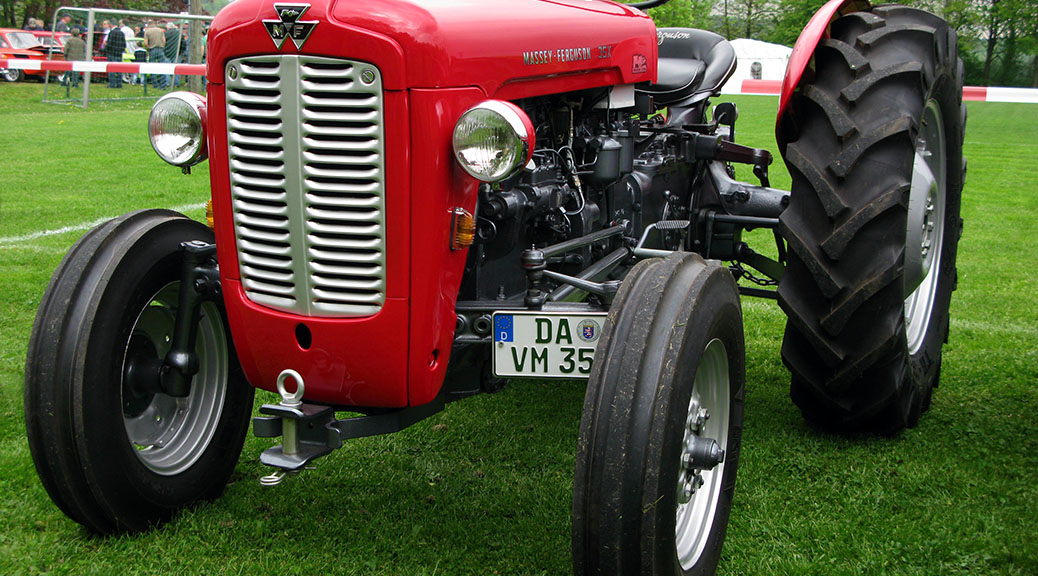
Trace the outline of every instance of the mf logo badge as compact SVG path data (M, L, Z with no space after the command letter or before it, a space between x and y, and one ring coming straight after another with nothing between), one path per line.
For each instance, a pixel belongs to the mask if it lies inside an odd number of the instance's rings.
M263 23L275 44L277 49L280 50L286 39L291 38L297 49L301 49L303 45L318 23L318 21L303 21L299 20L310 7L310 4L300 3L275 3L274 8L279 19L264 19Z

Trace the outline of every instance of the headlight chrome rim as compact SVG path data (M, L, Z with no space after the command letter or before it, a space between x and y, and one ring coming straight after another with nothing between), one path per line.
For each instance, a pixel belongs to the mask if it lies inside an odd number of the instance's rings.
M455 158L465 172L482 182L497 182L512 176L529 162L534 146L534 131L532 122L523 110L513 103L501 100L486 100L470 108L460 116L455 126L452 139ZM507 128L511 132L499 142L500 147L496 149L497 157L504 155L505 161L496 163L496 158L477 158L481 155L486 156L489 151L486 147L481 151L476 148L488 146L486 141L472 140L480 128L484 130Z
M148 123L149 139L154 150L164 161L172 165L186 168L197 164L207 159L207 121L205 97L192 92L180 91L168 93L153 104Z

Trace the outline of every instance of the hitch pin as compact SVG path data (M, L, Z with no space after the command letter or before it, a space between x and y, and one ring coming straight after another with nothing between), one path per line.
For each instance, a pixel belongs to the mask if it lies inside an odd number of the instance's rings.
M305 387L303 378L294 370L286 369L277 377L276 388L282 399L280 406L293 408L301 405ZM283 454L298 454L297 420L290 418L282 418L282 435L283 439L282 450ZM291 471L279 469L259 479L262 486L277 486L289 475L297 474L299 470ZM296 384L296 390L290 394L285 387L285 383L288 378L292 378ZM310 465L303 469L314 469Z
M301 405L304 392L304 381L299 373L291 369L286 369L279 374L276 383L277 392L282 396L281 406L293 408ZM283 453L287 455L293 455L298 453L297 420L290 418L282 418L283 432ZM290 377L296 382L296 390L292 393L286 392L285 381Z
M280 469L260 478L260 484L263 486L276 486L282 483L286 477L298 475L302 470L315 470L317 466L311 465L305 465L302 469L296 470L284 470Z

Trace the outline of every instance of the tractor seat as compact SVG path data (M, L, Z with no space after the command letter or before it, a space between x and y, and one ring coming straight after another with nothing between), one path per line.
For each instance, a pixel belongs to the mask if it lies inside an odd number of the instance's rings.
M656 84L638 86L638 91L652 95L657 106L690 106L713 95L734 72L736 64L735 51L729 42L717 34L699 29L679 28L661 28L657 30L658 40L658 75Z

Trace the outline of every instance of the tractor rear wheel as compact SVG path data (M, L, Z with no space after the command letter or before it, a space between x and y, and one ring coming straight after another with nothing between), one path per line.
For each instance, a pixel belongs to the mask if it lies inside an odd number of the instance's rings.
M230 477L241 451L252 408L253 390L245 381L235 355L220 302L207 300L202 303L195 350L200 364L187 397L173 397L141 385L138 368L158 367L170 347L177 309L182 257L179 244L192 240L212 241L212 232L203 225L170 211L150 210L129 214L91 230L70 249L52 278L39 307L28 349L24 394L27 435L36 470L53 501L68 516L96 533L143 530L169 519L174 512L197 501L218 497Z
M779 302L788 317L781 357L792 373L791 396L807 419L823 427L844 431L870 431L889 434L915 425L939 379L942 346L948 337L950 297L956 283L956 252L962 224L959 214L965 166L962 157L965 111L962 101L962 62L958 59L956 33L942 19L923 11L897 6L884 6L838 18L814 55L815 71L804 76L781 123L780 146L793 179L790 206L781 214L779 230L789 245L788 267L778 289Z
M572 518L574 567L577 574L631 575L636 574L713 574L718 562L732 504L742 432L745 367L741 309L736 286L730 271L697 255L676 253L664 259L645 260L631 269L613 303L599 343L586 394L576 461Z

